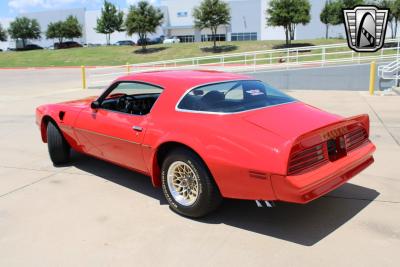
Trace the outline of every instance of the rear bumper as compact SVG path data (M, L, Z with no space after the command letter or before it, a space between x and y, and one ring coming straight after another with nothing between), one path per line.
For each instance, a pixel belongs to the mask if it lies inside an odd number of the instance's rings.
M305 174L294 176L282 176L274 175L271 177L274 191L277 199L281 201L299 203L304 204L320 197L337 188L369 166L375 161L372 155L376 148L372 143L367 143L367 144L351 152L345 157L334 162L331 162L316 170Z

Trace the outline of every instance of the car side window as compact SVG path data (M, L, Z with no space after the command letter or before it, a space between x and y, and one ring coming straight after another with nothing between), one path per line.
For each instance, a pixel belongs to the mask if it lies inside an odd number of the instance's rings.
M188 111L214 113L233 113L240 112L267 107L277 105L294 102L297 100L272 87L260 81L254 80L238 80L205 85L197 87L186 94L178 104L177 108L182 111L184 110Z
M113 111L125 113L133 115L145 115L149 113L158 98L163 91L163 89L157 86L149 84L137 82L120 82L113 87L106 95L102 97L101 104L101 108Z
M244 99L243 88L242 86L239 86L231 90L226 92L225 95L225 100L242 100Z

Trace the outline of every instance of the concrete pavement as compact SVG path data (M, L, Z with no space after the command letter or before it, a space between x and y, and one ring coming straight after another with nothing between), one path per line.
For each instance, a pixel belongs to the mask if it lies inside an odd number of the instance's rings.
M34 121L34 108L41 104L79 98L98 94L99 90L78 90L79 84L66 74L65 79L49 77L53 73L29 74L1 70L0 102L0 266L223 266L398 266L400 262L399 248L400 244L400 96L372 97L363 92L329 91L288 91L292 96L323 109L346 116L367 113L371 116L371 138L377 146L376 163L345 185L326 196L307 205L280 204L277 209L257 209L254 202L227 200L218 211L205 219L192 220L181 217L170 211L159 189L154 189L147 177L83 155L74 154L72 165L60 168L53 167Z

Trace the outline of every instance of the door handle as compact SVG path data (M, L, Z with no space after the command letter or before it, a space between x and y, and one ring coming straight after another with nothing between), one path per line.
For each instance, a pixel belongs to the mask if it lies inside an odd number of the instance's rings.
M137 132L142 132L143 130L143 128L139 126L133 126L132 129Z

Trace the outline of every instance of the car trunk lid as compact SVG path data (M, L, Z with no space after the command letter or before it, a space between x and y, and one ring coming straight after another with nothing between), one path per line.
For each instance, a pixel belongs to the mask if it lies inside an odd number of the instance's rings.
M282 137L289 139L294 139L303 134L330 124L341 121L342 117L318 109L300 102L295 102L291 103L253 111L244 117L246 121L252 124L274 133Z
M281 136L287 138L290 143L283 152L288 159L287 175L298 175L316 168L324 164L338 160L367 143L369 140L369 119L368 115L363 115L347 118L325 112L318 109L302 103L294 103L286 105L278 106L268 109L259 110L246 116L245 120L257 126Z

